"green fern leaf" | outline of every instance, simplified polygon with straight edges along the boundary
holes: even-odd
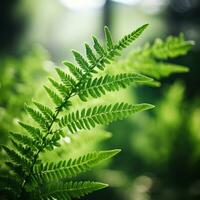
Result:
[[[28,159],[32,158],[34,154],[34,153],[31,149],[30,147],[25,146],[21,145],[23,144],[17,143],[13,140],[11,140],[13,145],[15,148],[19,153],[20,154],[27,158]]]
[[[63,97],[65,97],[69,95],[69,89],[64,85],[60,83],[59,83],[51,78],[49,78],[49,80],[54,87],[58,90]]]
[[[20,154],[25,155],[24,153],[26,150],[26,148],[22,145],[20,143],[16,143],[12,138],[11,141],[13,145]]]
[[[113,48],[113,44],[111,35],[109,30],[107,26],[106,25],[104,29],[105,35],[105,37],[107,45],[107,49],[109,50]]]
[[[37,122],[39,126],[45,130],[48,128],[48,123],[41,113],[37,111],[26,105],[25,108],[26,110],[35,122]]]
[[[83,181],[75,182],[71,181],[66,183],[60,182],[50,183],[46,185],[45,186],[44,190],[41,193],[41,199],[61,199],[70,200],[73,198],[79,198],[84,196],[97,190],[103,189],[104,188],[108,186],[107,184],[96,182],[87,181]]]
[[[82,70],[77,67],[73,64],[67,61],[64,61],[63,64],[68,67],[68,68],[70,71],[74,76],[77,80],[81,80],[82,76],[83,78],[83,74]]]
[[[156,58],[161,59],[173,58],[179,56],[184,55],[193,47],[194,43],[193,41],[186,41],[183,34],[180,34],[179,37],[176,37],[170,36],[165,40],[167,41],[163,41],[160,39],[156,39],[151,49],[151,55]]]
[[[80,90],[78,93],[79,96],[81,100],[86,101],[89,96],[92,96],[93,98],[97,98],[101,96],[106,94],[106,91],[110,92],[111,91],[117,91],[121,88],[125,88],[132,84],[133,83],[140,83],[152,81],[152,79],[142,75],[134,73],[130,74],[119,74],[115,76],[111,76],[107,75],[103,77],[93,79],[87,79],[89,80],[82,85],[81,84]]]
[[[81,100],[85,101],[89,98],[96,98],[112,91],[116,91],[134,84],[159,84],[146,76],[134,73],[136,72],[148,75],[157,79],[175,72],[182,72],[187,69],[176,65],[159,61],[159,59],[173,58],[179,55],[184,55],[191,47],[192,43],[184,40],[182,36],[178,38],[169,38],[165,41],[158,40],[152,45],[135,52],[132,59],[128,58],[123,66],[123,73],[115,75],[106,75],[98,77],[93,77],[94,74],[104,69],[107,64],[111,64],[115,57],[120,55],[122,50],[138,38],[146,28],[148,24],[145,24],[124,37],[116,43],[113,42],[109,29],[106,26],[104,30],[106,44],[102,45],[97,38],[93,36],[93,49],[87,43],[85,46],[86,56],[82,56],[78,51],[72,51],[76,62],[75,65],[67,61],[63,63],[68,67],[69,75],[57,67],[56,70],[60,80],[49,79],[54,88],[44,87],[56,106],[53,110],[45,105],[35,102],[36,110],[27,106],[26,109],[29,114],[38,125],[39,129],[30,124],[19,123],[30,135],[11,133],[11,138],[13,149],[6,147],[2,147],[7,153],[10,159],[6,164],[15,174],[13,175],[20,179],[20,188],[19,192],[13,192],[11,186],[2,183],[3,189],[7,192],[13,193],[15,198],[22,199],[66,199],[79,198],[89,193],[108,186],[102,183],[85,181],[75,182],[70,180],[76,177],[80,174],[90,170],[101,162],[110,158],[119,152],[119,150],[103,151],[84,154],[79,143],[86,143],[91,148],[88,141],[96,142],[106,138],[103,136],[98,136],[95,129],[95,139],[91,137],[81,137],[74,139],[78,134],[69,134],[67,136],[71,144],[58,148],[54,148],[62,145],[61,139],[67,127],[71,133],[77,132],[80,130],[87,130],[100,125],[104,125],[117,120],[123,119],[137,112],[152,108],[154,107],[149,104],[142,104],[130,105],[127,103],[118,103],[107,105],[101,105],[73,111],[68,110],[66,114],[61,113],[65,108],[69,109],[71,105],[71,100],[75,95],[79,96]],[[59,162],[52,162],[42,163],[41,153],[47,150],[54,150],[55,154],[61,156],[60,151],[69,153]],[[133,73],[124,73],[125,69],[128,65],[132,66]],[[65,147],[72,150],[70,151],[63,151]],[[76,155],[69,154],[75,151]],[[43,158],[52,159],[44,156]],[[8,174],[12,176],[13,172]]]
[[[79,81],[84,82],[89,76],[90,78],[92,73],[97,73],[96,69],[95,71],[95,67],[96,67],[101,70],[103,70],[105,66],[105,64],[110,64],[110,61],[116,56],[120,56],[119,51],[126,47],[138,37],[144,30],[147,26],[148,25],[144,25],[134,31],[130,34],[126,36],[115,45],[113,45],[111,37],[108,28],[105,28],[105,34],[107,42],[107,45],[109,45],[109,49],[107,52],[100,43],[97,38],[93,36],[94,45],[93,45],[95,50],[100,56],[97,60],[96,58],[90,47],[86,43],[86,52],[88,59],[92,64],[91,67],[88,63],[78,52],[74,51],[73,52],[75,59],[81,68],[81,70],[75,66],[71,63],[67,61],[63,62],[68,67],[71,72]],[[83,73],[84,70],[85,73]]]
[[[87,73],[90,69],[89,66],[89,65],[85,59],[84,59],[80,53],[74,50],[72,52],[74,56],[76,61],[82,69],[83,71]]]
[[[23,156],[18,154],[19,153],[15,153],[17,152],[7,147],[2,145],[2,147],[9,157],[14,163],[20,165],[24,165],[22,166],[28,169],[31,165],[31,164],[30,160],[29,160]]]
[[[92,65],[95,65],[97,61],[97,59],[95,55],[92,50],[88,44],[85,44],[86,52],[87,57],[89,61]]]
[[[122,119],[123,119],[136,112],[148,109],[153,108],[153,106],[149,104],[142,104],[130,105],[126,103],[117,103],[114,105],[108,105],[91,108],[80,111],[73,112],[61,118],[60,122],[59,120],[59,125],[61,128],[67,126],[72,133],[73,133],[80,129],[91,129],[89,128],[94,127],[98,124],[104,125],[117,120]]]
[[[37,102],[34,102],[34,103],[36,106],[41,112],[48,122],[51,122],[53,120],[54,116],[54,114],[52,110],[48,107]]]
[[[120,54],[119,52],[123,49],[125,48],[142,34],[142,33],[146,28],[149,25],[145,24],[137,29],[131,33],[122,38],[118,43],[114,45],[112,43],[112,48],[109,49],[108,51],[105,50],[99,42],[96,37],[93,36],[94,46],[94,48],[96,51],[100,56],[100,57],[96,63],[95,67],[96,66],[101,70],[103,70],[105,66],[106,62],[108,65],[112,59],[113,60],[115,56],[119,56]],[[111,46],[111,42],[108,35],[108,30],[106,27],[106,32],[107,36],[106,36],[109,41],[109,42],[110,48]],[[91,67],[94,68],[94,67],[95,66]]]
[[[42,133],[41,133],[39,128],[36,128],[21,122],[18,122],[22,128],[23,127],[32,137],[33,138],[36,140],[41,141],[43,137]]]
[[[12,138],[16,141],[17,141],[21,144],[25,146],[27,146],[33,149],[31,150],[33,151],[39,149],[40,147],[41,140],[36,140],[36,141],[32,139],[32,138],[25,135],[20,134],[11,132],[10,133],[11,138]]]
[[[106,53],[104,49],[98,40],[95,36],[93,36],[93,40],[94,44],[93,46],[97,53],[102,57],[106,55]]]
[[[160,79],[163,77],[167,77],[172,74],[177,73],[184,73],[188,72],[189,69],[187,67],[170,63],[159,62],[152,59],[142,59],[132,63],[130,59],[130,68],[131,72],[133,70],[137,72],[137,73],[141,73],[150,77],[152,77],[156,79]]]
[[[178,37],[170,36],[165,40],[157,39],[155,41],[151,46],[149,43],[146,44],[141,48],[132,53],[131,56],[132,57],[138,60],[139,57],[142,60],[149,58],[154,59],[152,58],[159,59],[164,59],[173,58],[184,55],[193,47],[194,43],[193,41],[186,41],[182,33]]]
[[[60,106],[62,104],[62,100],[60,96],[55,93],[55,92],[48,88],[49,87],[44,86],[45,88],[45,89],[54,103],[57,105],[55,106]]]
[[[69,75],[65,73],[65,72],[58,68],[56,68],[57,73],[63,83],[66,87],[71,87],[75,85],[76,83],[76,81]]]
[[[140,36],[145,29],[147,28],[148,24],[145,24],[143,25],[137,29],[135,30],[131,33],[125,36],[120,40],[116,46],[116,48],[120,50],[127,47],[127,46]]]
[[[37,165],[33,168],[34,173],[32,178],[35,178],[41,182],[45,181],[46,182],[57,180],[57,181],[61,179],[60,175],[62,174],[62,178],[70,178],[75,177],[79,174],[87,171],[90,170],[101,162],[110,158],[114,156],[121,151],[118,149],[114,150],[104,151],[95,152],[87,154],[83,156],[81,156],[76,159],[69,159],[68,161],[64,160],[57,163],[53,162],[39,165]]]

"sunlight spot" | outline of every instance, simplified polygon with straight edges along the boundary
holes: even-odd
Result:
[[[63,137],[63,141],[67,143],[71,143],[71,141],[70,137],[65,137],[64,139]]]
[[[102,7],[105,3],[106,0],[60,0],[61,3],[65,6],[73,10],[83,10],[94,9]]]

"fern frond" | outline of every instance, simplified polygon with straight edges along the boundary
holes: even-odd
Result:
[[[74,50],[72,52],[74,56],[77,63],[79,64],[80,68],[82,68],[82,70],[86,73],[90,70],[89,65],[87,62],[80,53]]]
[[[9,157],[9,159],[15,163],[15,164],[19,165],[23,165],[23,167],[28,169],[31,165],[31,164],[30,160],[26,158],[22,155],[19,154],[15,151],[3,145],[2,146],[2,147]]]
[[[106,55],[106,53],[103,47],[95,36],[91,37],[93,38],[94,45],[93,46],[97,53],[102,57]]]
[[[23,127],[32,137],[33,138],[36,140],[37,140],[41,141],[43,136],[42,133],[41,133],[39,128],[36,128],[24,123],[20,122],[18,122],[22,128]]]
[[[49,77],[49,80],[54,88],[44,87],[55,105],[54,110],[40,103],[34,102],[36,110],[26,105],[26,111],[38,125],[38,129],[31,124],[19,123],[30,135],[11,133],[11,138],[14,149],[3,147],[4,151],[8,154],[10,161],[6,163],[20,180],[20,189],[17,198],[22,199],[65,199],[70,200],[73,198],[79,198],[96,190],[106,187],[107,185],[101,183],[86,181],[74,182],[70,180],[80,174],[90,170],[101,162],[110,158],[117,154],[120,150],[101,151],[84,154],[83,151],[70,159],[66,158],[58,162],[52,162],[42,163],[41,153],[49,150],[60,149],[55,147],[61,146],[63,141],[60,140],[63,136],[65,128],[68,128],[71,133],[75,133],[79,130],[87,130],[98,125],[105,125],[114,121],[126,118],[134,113],[152,108],[154,107],[149,104],[142,104],[130,105],[127,103],[119,103],[85,108],[75,111],[69,111],[65,114],[60,115],[64,108],[69,108],[71,105],[71,98],[77,94],[81,100],[86,101],[88,97],[96,98],[101,96],[108,92],[117,91],[122,88],[126,88],[133,83],[142,83],[151,82],[151,78],[135,73],[130,74],[126,73],[115,75],[107,75],[96,78],[93,75],[104,69],[107,64],[111,64],[115,57],[120,55],[121,51],[138,38],[148,25],[145,24],[124,37],[117,42],[113,42],[109,29],[106,26],[104,30],[106,44],[101,44],[97,38],[93,35],[93,49],[87,43],[85,46],[86,56],[82,56],[78,51],[72,51],[76,64],[73,64],[67,61],[63,63],[68,69],[70,76],[59,68],[55,68],[60,79],[59,82]],[[153,50],[154,58],[163,58],[162,45],[159,46],[157,41],[156,48],[159,53]],[[104,135],[97,137],[95,130],[96,142],[105,139]],[[72,144],[75,134],[71,134],[70,141]],[[79,140],[88,144],[88,138]],[[8,192],[12,187],[5,187]],[[52,155],[50,159],[56,159]],[[138,60],[142,60],[138,55]],[[64,182],[69,178],[69,182]],[[75,146],[73,142],[72,149]],[[169,73],[165,71],[165,74]]]
[[[188,72],[189,69],[187,67],[175,64],[169,63],[159,62],[152,59],[149,59],[145,60],[145,59],[140,61],[133,63],[135,62],[130,62],[131,71],[132,70],[133,70],[137,72],[137,73],[141,73],[148,76],[153,78],[160,79],[163,77],[167,77],[172,74],[177,73],[184,73]]]
[[[76,82],[71,76],[67,74],[62,70],[58,68],[56,68],[57,73],[63,83],[66,87],[71,87],[75,85],[76,83]]]
[[[12,138],[11,141],[13,145],[20,154],[25,155],[24,153],[26,152],[26,148],[22,145],[20,143],[16,143]]]
[[[48,122],[51,122],[54,116],[54,114],[52,110],[48,107],[37,102],[34,102],[34,103],[36,106],[45,117]]]
[[[83,181],[75,182],[71,181],[66,183],[60,182],[50,183],[46,185],[45,186],[44,190],[42,190],[41,195],[41,199],[59,199],[70,200],[73,198],[79,198],[84,196],[97,190],[103,189],[104,188],[108,186],[107,184],[97,182],[89,181]]]
[[[160,39],[156,39],[155,42],[152,47],[152,56],[156,57],[154,58],[162,59],[173,58],[179,56],[185,55],[192,47],[194,44],[194,42],[192,41],[186,41],[183,34],[180,34],[179,37],[176,37],[170,36],[164,41]]]
[[[96,65],[95,64],[97,61],[97,59],[95,55],[92,50],[88,44],[85,44],[86,54],[89,61],[92,65]]]
[[[121,88],[125,88],[132,84],[133,83],[138,83],[152,81],[152,79],[142,75],[134,73],[130,74],[124,74],[126,73],[122,74],[119,74],[115,76],[111,76],[107,75],[103,77],[92,79],[88,79],[80,88],[80,92],[79,90],[78,94],[81,100],[86,101],[89,96],[92,96],[93,98],[97,98],[103,95],[105,95],[106,91],[110,92],[111,91],[117,91]]]
[[[63,84],[59,83],[53,79],[51,78],[49,78],[49,80],[53,86],[57,89],[62,96],[65,97],[69,95],[69,89]]]
[[[20,154],[24,156],[28,159],[33,158],[31,157],[35,154],[34,153],[31,149],[30,147],[24,146],[22,144],[18,143],[13,140],[11,140],[13,145],[15,148],[19,153]]]
[[[107,39],[108,40],[109,40],[109,44],[110,48],[112,46],[108,51],[105,50],[96,37],[93,36],[94,46],[94,48],[96,51],[100,56],[96,63],[92,68],[97,67],[101,70],[103,70],[105,66],[106,62],[107,63],[109,64],[111,60],[113,60],[115,56],[119,56],[121,54],[118,52],[122,51],[122,49],[126,48],[131,43],[141,35],[148,25],[149,24],[145,24],[137,29],[131,33],[125,36],[116,44],[111,43],[112,40],[109,31],[108,33],[108,28],[105,28],[105,35]],[[108,41],[106,42],[108,43]]]
[[[105,37],[108,51],[109,50],[113,48],[113,43],[111,35],[109,30],[107,26],[106,25],[104,29]]]
[[[39,126],[45,130],[48,128],[48,123],[41,113],[37,111],[26,105],[25,108],[26,110],[35,122],[37,122]]]
[[[123,71],[125,70],[130,72],[134,72],[141,73],[148,76],[158,79],[163,78],[161,77],[166,77],[174,73],[183,73],[188,72],[188,68],[184,66],[178,65],[173,64],[168,62],[163,62],[159,60],[164,60],[170,58],[174,58],[179,56],[184,55],[189,51],[194,44],[194,42],[192,41],[188,41],[184,39],[183,35],[181,35],[177,37],[171,36],[169,37],[165,40],[157,39],[152,45],[148,44],[145,45],[141,48],[137,50],[130,54],[126,60],[119,61],[115,63],[113,63],[113,67],[117,66],[119,70]],[[159,83],[154,81],[154,82],[145,83],[145,84],[150,85],[158,85]]]
[[[73,64],[67,61],[63,62],[63,64],[67,66],[70,71],[78,81],[84,82],[85,78],[91,77],[92,72],[93,73],[97,73],[97,72],[94,68],[96,67],[103,71],[104,68],[106,63],[110,64],[110,60],[114,60],[112,59],[117,55],[119,55],[119,51],[126,47],[138,37],[144,30],[147,26],[148,25],[143,25],[136,30],[126,36],[115,45],[113,44],[111,36],[109,31],[107,27],[105,27],[105,35],[107,43],[108,50],[104,49],[104,47],[103,47],[95,36],[93,36],[93,40],[94,44],[93,46],[96,51],[99,55],[100,57],[97,59],[91,48],[90,48],[88,44],[85,44],[86,52],[87,57],[91,65],[87,62],[79,52],[73,50],[72,52],[73,52],[75,59],[79,65],[81,67],[79,68],[77,67]],[[60,70],[59,73],[61,74]],[[63,77],[63,72],[62,75]]]
[[[130,105],[126,103],[117,103],[113,105],[98,106],[80,111],[73,112],[61,118],[60,122],[59,120],[59,125],[62,129],[62,127],[68,127],[71,132],[73,133],[80,129],[91,129],[89,128],[94,127],[98,124],[104,125],[117,120],[122,119],[123,119],[134,113],[152,108],[153,108],[153,106],[149,104],[142,104]]]
[[[177,73],[185,73],[189,71],[189,69],[187,67],[183,66],[170,63],[165,63],[159,62],[161,63],[157,63],[157,70],[155,70],[155,73],[154,77],[157,78],[167,77],[172,74]],[[157,76],[156,74],[157,72]]]
[[[77,80],[81,80],[82,76],[83,78],[83,74],[82,70],[77,67],[73,64],[67,61],[64,61],[63,64],[68,67],[68,68],[72,75],[74,75],[74,76]]]
[[[56,106],[60,106],[62,103],[62,98],[53,91],[46,86],[44,86],[45,89],[54,103],[55,103]]]
[[[117,49],[122,50],[124,48],[125,48],[136,39],[141,35],[143,31],[147,28],[148,24],[145,24],[143,25],[134,31],[129,34],[125,36],[120,40],[116,46]]]
[[[79,174],[87,171],[90,170],[101,162],[110,158],[114,156],[121,151],[118,149],[114,150],[102,151],[90,153],[79,157],[75,159],[69,159],[68,161],[64,160],[57,163],[53,162],[39,165],[36,165],[33,170],[34,172],[33,176],[41,182],[45,181],[46,182],[57,180],[58,181],[62,176],[62,179],[75,177]]]
[[[11,138],[23,145],[26,146],[30,146],[28,147],[32,148],[33,151],[40,148],[40,146],[41,140],[33,140],[32,138],[25,135],[20,134],[11,132],[10,133]]]
[[[143,48],[141,48],[133,53],[132,56],[135,57],[137,57],[136,56],[144,59],[146,57],[160,59],[164,59],[173,58],[184,55],[194,46],[194,41],[189,41],[185,40],[183,33],[178,36],[170,36],[165,40],[160,39],[156,39],[154,43],[151,45],[147,43]]]

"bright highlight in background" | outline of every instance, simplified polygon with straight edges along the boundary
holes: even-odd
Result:
[[[121,3],[131,5],[132,5],[136,4],[140,2],[140,0],[111,0],[119,3]]]
[[[93,9],[101,7],[104,5],[106,0],[60,0],[61,3],[65,6],[69,8],[74,10],[78,10]]]

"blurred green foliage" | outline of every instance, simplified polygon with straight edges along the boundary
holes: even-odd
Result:
[[[153,112],[153,116],[146,116],[134,121],[134,124],[139,124],[139,129],[133,133],[131,141],[132,141],[132,153],[138,157],[143,167],[136,172],[137,175],[142,174],[150,177],[152,184],[146,192],[151,198],[156,200],[165,199],[198,199],[200,195],[198,191],[200,174],[199,172],[200,160],[200,150],[199,145],[200,141],[199,137],[200,131],[200,115],[199,111],[200,105],[197,100],[193,100],[191,104],[187,103],[184,99],[184,85],[179,82],[177,82],[163,91],[163,97],[158,104],[156,109]],[[141,123],[141,119],[145,119],[145,123]]]
[[[8,130],[12,130],[16,128],[17,123],[17,119],[19,119],[23,116],[24,110],[24,103],[30,101],[34,95],[36,95],[38,89],[38,85],[41,85],[47,73],[47,69],[44,68],[47,66],[49,57],[47,52],[41,47],[37,46],[38,47],[33,47],[30,51],[21,57],[1,56],[0,63],[0,95],[1,93],[0,100],[0,141],[5,144],[7,141]]]

